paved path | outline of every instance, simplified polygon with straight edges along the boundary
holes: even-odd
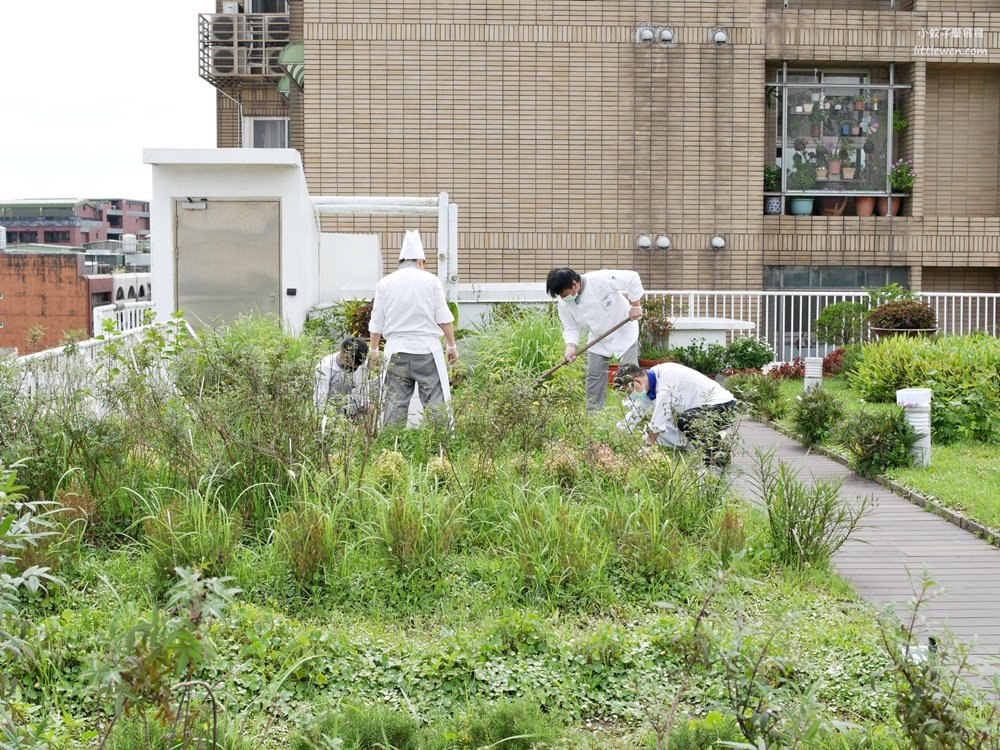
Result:
[[[732,461],[737,471],[733,486],[747,498],[757,499],[751,479],[755,465],[754,448],[775,449],[775,458],[800,471],[799,478],[844,478],[842,496],[848,499],[873,495],[878,504],[856,536],[847,542],[835,557],[835,568],[856,587],[861,596],[878,606],[894,603],[901,616],[907,613],[905,605],[913,596],[915,586],[919,587],[924,567],[943,590],[920,610],[932,628],[946,624],[956,636],[977,641],[972,652],[978,659],[1000,653],[1000,550],[959,527],[915,505],[878,484],[858,476],[839,463],[808,450],[795,441],[759,423],[743,419],[739,429],[744,451]]]

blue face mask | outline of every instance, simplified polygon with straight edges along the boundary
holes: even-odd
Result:
[[[572,294],[564,297],[563,296],[563,301],[567,303],[572,303],[576,300],[578,295]]]
[[[648,394],[648,390],[638,391],[638,392],[634,391],[630,394],[630,398],[634,401],[639,402],[646,398]]]

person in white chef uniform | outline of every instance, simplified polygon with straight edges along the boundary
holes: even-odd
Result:
[[[443,286],[438,278],[425,270],[425,255],[418,230],[406,231],[399,258],[399,269],[381,279],[376,286],[370,323],[370,361],[372,366],[383,358],[383,376],[385,424],[394,424],[404,420],[415,389],[425,410],[435,404],[442,404],[450,400],[447,366],[441,343],[442,334],[447,342],[447,359],[452,365],[459,359],[454,330],[454,319],[447,305]],[[379,346],[384,337],[386,349],[380,355]]]
[[[639,327],[638,320],[643,315],[642,302],[644,291],[639,274],[628,270],[598,270],[581,275],[571,268],[554,268],[547,274],[546,291],[551,297],[558,297],[557,309],[563,326],[563,336],[566,347],[564,357],[567,362],[574,362],[582,329],[589,329],[589,340],[593,340],[627,318],[631,321],[589,349],[586,379],[587,410],[591,412],[605,408],[608,380],[608,366],[612,357],[617,356],[622,363],[637,364]]]

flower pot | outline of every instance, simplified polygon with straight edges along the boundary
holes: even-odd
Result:
[[[764,213],[768,215],[776,215],[782,213],[782,201],[780,197],[765,197],[764,202]]]
[[[811,100],[811,101],[816,102],[820,101],[821,95],[819,92],[813,92],[810,94]]]
[[[646,369],[668,362],[675,361],[670,359],[652,358],[646,358],[638,357],[638,363],[639,367]]]
[[[850,135],[852,126],[850,123],[843,123],[841,127],[841,134],[845,136]]]
[[[859,196],[855,198],[855,203],[856,215],[860,217],[868,217],[874,214],[876,203],[876,196]]]
[[[813,110],[814,104],[811,102],[807,102],[802,105],[802,111],[807,114],[811,114]]]
[[[889,200],[891,200],[891,216],[897,216],[900,214],[902,197],[898,196],[894,196],[890,199],[885,197],[877,197],[876,212],[878,216],[888,216],[890,207]]]
[[[817,179],[826,179],[828,175],[828,171],[827,167],[817,167],[816,174]]]
[[[851,135],[854,136],[859,136],[861,130],[860,125],[853,125],[851,128]]]
[[[814,199],[813,197],[795,197],[790,199],[790,213],[793,215],[803,216],[812,214]]]
[[[817,138],[821,136],[822,132],[822,128],[820,124],[813,124],[811,127],[811,137]]]
[[[865,104],[863,100],[854,100],[854,109],[857,111],[863,111]]]
[[[615,378],[617,374],[619,366],[618,364],[609,364],[608,369],[608,381],[609,385],[614,385]]]
[[[847,200],[847,196],[821,196],[818,200],[819,214],[826,216],[842,216],[846,207]]]
[[[842,162],[838,159],[831,159],[828,163],[829,174],[832,176],[836,176],[840,175],[841,171]]]
[[[844,180],[853,180],[855,177],[856,167],[852,166],[842,166],[842,174]]]

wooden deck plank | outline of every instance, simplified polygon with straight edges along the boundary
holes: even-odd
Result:
[[[980,658],[1000,655],[1000,551],[980,538],[919,507],[874,482],[864,479],[835,461],[808,450],[795,441],[762,424],[743,419],[738,427],[743,449],[736,455],[729,471],[735,491],[759,506],[758,489],[754,481],[755,449],[774,451],[774,459],[789,464],[803,481],[842,480],[840,496],[854,505],[862,497],[872,497],[876,504],[860,531],[835,554],[834,564],[839,573],[854,585],[860,596],[881,609],[891,604],[899,614],[905,614],[925,571],[938,584],[933,597],[920,610],[930,628],[942,632],[947,629],[958,638],[973,644],[973,653]],[[985,665],[985,669],[996,673],[997,665]]]

